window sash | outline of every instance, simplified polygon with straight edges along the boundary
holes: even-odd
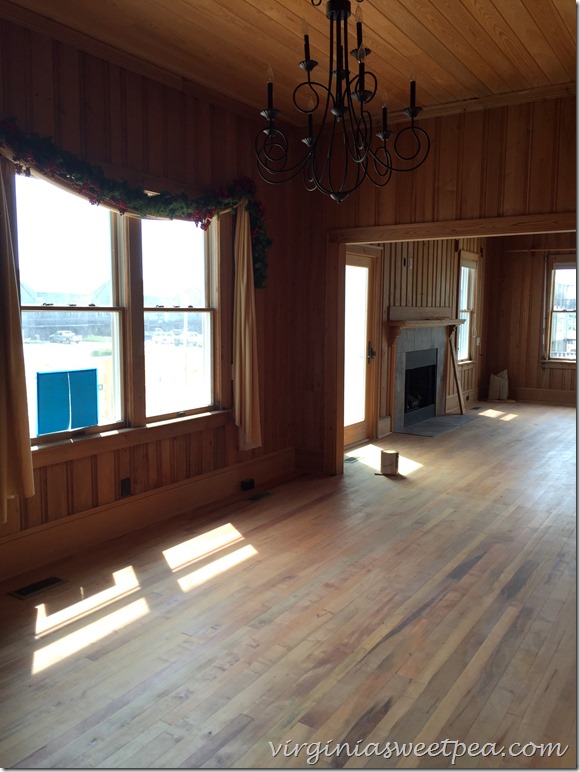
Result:
[[[71,433],[89,433],[122,426],[124,401],[122,351],[123,309],[113,309],[109,307],[54,307],[22,306],[21,311],[29,420],[32,439],[46,441],[48,436],[59,430],[59,439]],[[40,431],[40,427],[46,425],[46,414],[50,412],[50,405],[42,395],[47,393],[42,387],[48,373],[73,373],[90,370],[96,371],[97,387],[95,398],[96,419],[80,425],[73,424],[51,431]],[[65,397],[54,394],[55,404]],[[86,399],[89,403],[93,397],[87,393]]]
[[[576,270],[576,263],[553,262],[552,266],[551,275],[549,313],[546,356],[548,360],[570,362],[575,362],[577,357],[576,352],[576,311],[577,299],[574,294],[573,307],[567,308],[561,308],[556,298],[557,274],[562,271]],[[576,287],[576,280],[570,285]]]
[[[475,289],[476,265],[475,261],[462,259],[460,265],[460,275],[458,309],[458,318],[465,322],[457,327],[457,358],[458,362],[470,361],[472,357],[471,345],[472,343],[472,328],[475,298]]]

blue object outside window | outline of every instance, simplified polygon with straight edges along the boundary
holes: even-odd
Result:
[[[37,405],[38,409],[37,430],[38,435],[81,428],[98,424],[98,399],[97,368],[83,370],[37,373]]]

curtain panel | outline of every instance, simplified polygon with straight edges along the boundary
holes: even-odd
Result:
[[[233,333],[233,365],[234,419],[239,429],[239,446],[242,451],[262,446],[260,417],[258,363],[253,267],[250,222],[249,214],[244,201],[237,205],[234,248],[235,256],[234,308]]]
[[[34,495],[34,485],[27,403],[24,358],[14,240],[15,236],[13,198],[9,193],[14,172],[13,164],[4,157],[0,155],[0,522],[6,522],[8,500],[15,496],[29,497]]]

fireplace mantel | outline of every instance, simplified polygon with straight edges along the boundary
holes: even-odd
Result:
[[[441,318],[429,319],[411,319],[391,320],[386,323],[389,340],[391,345],[395,343],[402,329],[444,327],[455,327],[465,322],[465,319]]]

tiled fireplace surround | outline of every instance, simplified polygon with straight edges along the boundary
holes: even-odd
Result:
[[[390,323],[390,345],[395,347],[391,360],[394,367],[392,415],[392,432],[402,431],[405,427],[405,380],[406,356],[408,352],[435,349],[437,358],[436,371],[436,384],[435,415],[445,415],[446,395],[446,371],[448,340],[450,331],[458,321],[447,318],[438,320],[425,320],[423,327],[420,320],[413,320],[412,322],[398,321]]]

